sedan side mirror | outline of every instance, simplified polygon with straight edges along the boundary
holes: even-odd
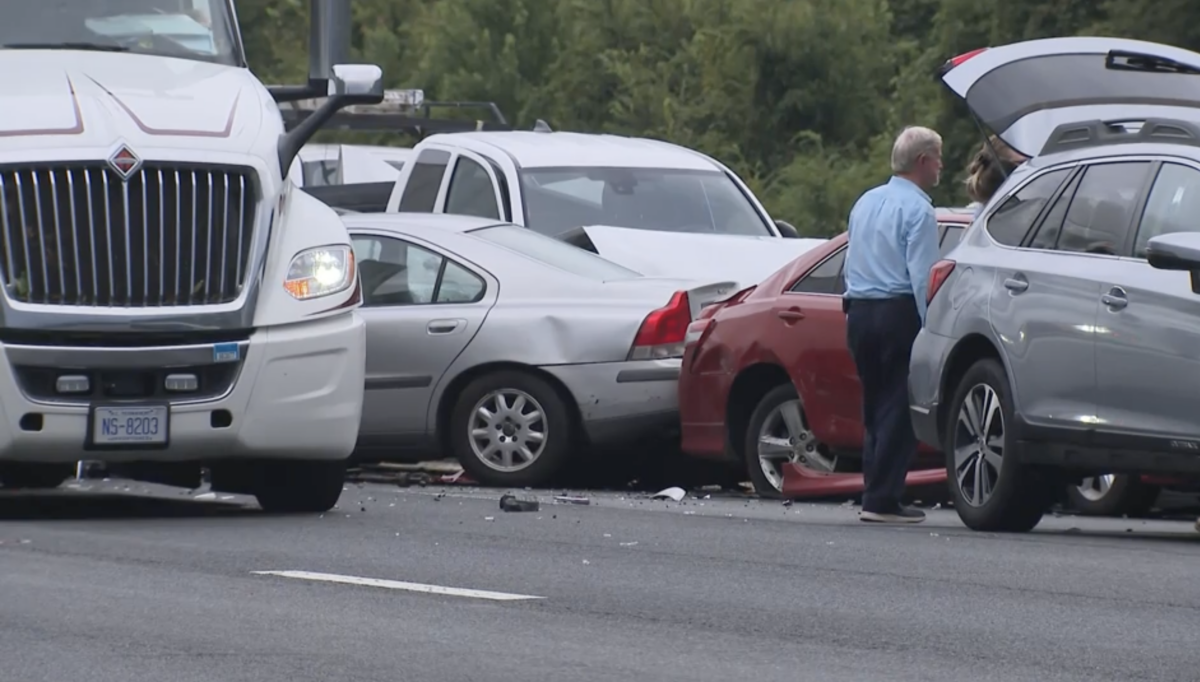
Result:
[[[1149,240],[1146,249],[1146,256],[1150,265],[1157,269],[1190,272],[1192,293],[1200,293],[1200,233],[1182,232],[1158,236]]]
[[[775,220],[774,222],[782,237],[787,238],[800,238],[798,230],[791,224],[781,220]]]

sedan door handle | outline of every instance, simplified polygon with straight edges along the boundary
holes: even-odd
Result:
[[[462,326],[463,320],[452,319],[432,320],[427,326],[428,333],[432,335],[440,335],[449,334],[457,330]]]
[[[1004,282],[1004,287],[1009,290],[1015,293],[1020,293],[1026,291],[1029,287],[1029,282],[1022,278],[1009,277]]]
[[[785,309],[776,311],[776,313],[779,318],[786,321],[797,321],[805,319],[805,314],[800,308],[796,307]]]
[[[1128,299],[1125,291],[1119,287],[1114,287],[1107,293],[1102,295],[1101,301],[1104,305],[1113,310],[1117,310],[1124,309],[1128,304]]]

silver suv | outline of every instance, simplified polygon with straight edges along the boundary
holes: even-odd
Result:
[[[1032,159],[1014,172],[959,243],[930,273],[928,320],[912,351],[909,391],[911,415],[919,439],[945,452],[950,487],[959,516],[973,530],[1024,532],[1036,526],[1058,492],[1086,477],[1111,473],[1191,475],[1200,473],[1200,191],[1200,54],[1148,42],[1103,38],[1060,38],[1025,42],[968,53],[945,64],[940,75],[945,84],[965,102],[980,124]]]

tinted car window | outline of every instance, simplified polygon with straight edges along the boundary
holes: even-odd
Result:
[[[440,150],[425,150],[419,155],[414,164],[400,200],[399,212],[432,212],[435,204],[443,175],[450,158],[450,153]]]
[[[1200,232],[1200,172],[1193,168],[1172,163],[1165,163],[1161,167],[1150,194],[1140,222],[1133,252],[1134,257],[1144,258],[1147,243],[1152,237],[1179,232]]]
[[[495,196],[495,190],[490,177],[482,166],[470,158],[459,157],[448,188],[445,213],[474,216],[499,220],[499,213]]]
[[[1005,201],[987,217],[987,231],[996,242],[1008,246],[1019,246],[1043,207],[1069,173],[1071,169],[1060,169],[1040,176],[1025,185]]]
[[[842,248],[798,280],[788,291],[795,293],[839,294],[844,293],[844,281],[842,277],[842,270],[847,249]]]
[[[640,277],[640,274],[585,250],[537,233],[529,229],[513,225],[497,225],[469,231],[468,234],[496,244],[539,262],[586,277],[601,281],[622,280]]]
[[[1087,168],[1072,198],[1059,235],[1056,249],[1061,251],[1118,255],[1123,251],[1127,242],[1136,205],[1151,164],[1147,161],[1097,164]]]

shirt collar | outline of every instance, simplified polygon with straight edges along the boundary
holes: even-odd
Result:
[[[892,176],[890,179],[888,184],[891,186],[907,189],[911,189],[917,193],[927,201],[932,204],[932,198],[922,189],[917,185],[908,179],[897,176]]]

